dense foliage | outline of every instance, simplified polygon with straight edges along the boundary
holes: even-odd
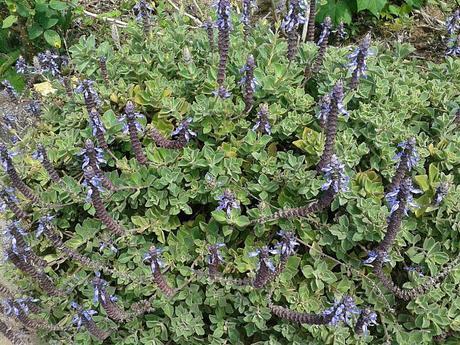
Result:
[[[412,46],[398,44],[389,50],[377,45],[370,47],[370,36],[364,37],[359,47],[328,47],[330,28],[326,24],[318,46],[311,42],[296,47],[297,26],[301,20],[295,0],[278,31],[263,20],[250,29],[231,16],[228,2],[220,0],[216,27],[198,28],[159,12],[153,21],[147,21],[141,0],[139,21],[120,31],[121,42],[82,37],[71,49],[70,65],[59,63],[65,60],[54,55],[58,72],[42,71],[38,78],[51,79],[56,92],[42,98],[42,114],[9,151],[20,153],[11,159],[2,145],[3,185],[16,187],[0,194],[8,221],[21,220],[10,225],[4,246],[10,262],[8,274],[25,296],[39,299],[35,302],[20,300],[0,284],[0,292],[7,297],[5,310],[29,328],[36,328],[45,343],[56,344],[63,340],[78,344],[106,343],[121,344],[362,344],[431,344],[438,335],[459,330],[459,271],[443,268],[457,263],[460,226],[460,140],[458,134],[460,60],[453,58],[421,68],[410,57]],[[403,294],[391,290],[378,275],[382,274],[402,287]],[[387,239],[398,216],[402,221],[393,241]],[[447,275],[437,287],[429,280],[443,271]],[[430,287],[419,294],[405,293],[420,285]],[[59,74],[61,69],[73,70],[74,79]],[[210,45],[215,32],[219,30],[218,41]],[[403,182],[395,180],[403,168]],[[411,191],[420,190],[411,202]]]

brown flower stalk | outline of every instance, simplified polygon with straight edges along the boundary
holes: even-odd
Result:
[[[59,182],[61,179],[48,157],[45,147],[43,145],[39,144],[37,150],[34,155],[34,158],[40,161],[40,162],[44,168],[46,170],[52,181],[57,182]]]

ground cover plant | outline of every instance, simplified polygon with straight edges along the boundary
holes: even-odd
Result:
[[[219,0],[210,20],[200,28],[186,17],[170,15],[142,0],[136,7],[137,18],[111,40],[99,40],[93,35],[83,36],[66,57],[49,51],[39,56],[39,65],[20,58],[15,67],[29,80],[50,81],[55,91],[39,98],[30,88],[19,94],[6,82],[2,84],[13,102],[27,100],[31,130],[19,133],[12,118],[0,146],[2,168],[0,203],[7,225],[3,238],[8,278],[17,288],[0,284],[3,316],[0,331],[14,343],[24,344],[32,330],[43,343],[108,344],[430,344],[437,342],[456,343],[460,313],[458,304],[460,207],[459,92],[460,63],[452,49],[459,34],[458,13],[449,18],[445,60],[422,67],[409,57],[413,47],[399,43],[389,50],[373,42],[371,33],[364,35],[357,46],[343,46],[340,32],[328,18],[310,42],[299,44],[299,26],[305,21],[298,1],[290,1],[281,21],[274,26],[263,19],[255,22],[250,1],[239,18],[226,0]],[[23,329],[12,328],[14,319]]]

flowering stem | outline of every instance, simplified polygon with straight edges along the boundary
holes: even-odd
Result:
[[[6,171],[10,178],[12,185],[18,190],[27,198],[35,203],[39,203],[40,199],[36,196],[28,186],[23,182],[15,168],[11,158],[8,153],[6,147],[0,144],[0,159],[6,163]]]
[[[306,39],[307,42],[312,42],[314,41],[315,31],[315,27],[316,7],[316,0],[310,0],[309,16],[308,21],[308,27]]]
[[[38,149],[38,153],[40,154],[42,159],[40,161],[42,165],[45,169],[53,182],[59,182],[61,179],[57,172],[53,166],[49,159],[45,148],[43,145],[39,145]]]
[[[96,109],[97,108],[93,108],[89,113],[90,121],[92,122],[93,126],[93,132],[98,142],[99,147],[100,147],[105,150],[108,150],[108,145],[105,139],[104,135],[104,131],[102,127],[102,122],[100,116],[100,115]]]
[[[20,257],[14,253],[10,248],[7,253],[9,259],[17,268],[23,272],[28,275],[36,281],[42,289],[50,295],[55,297],[59,296],[61,297],[65,296],[64,292],[60,290],[51,282],[50,278],[43,273],[36,270],[33,266],[26,262]]]
[[[125,231],[118,223],[114,221],[108,213],[104,205],[99,191],[97,188],[90,184],[89,188],[93,189],[92,190],[91,198],[93,206],[94,206],[96,211],[96,215],[101,222],[111,231],[115,234],[119,236],[124,236]]]
[[[98,163],[96,148],[91,140],[87,140],[85,143],[85,147],[86,153],[87,156],[89,161],[89,165],[93,170],[94,172],[101,180],[103,187],[108,190],[112,190],[112,191],[116,189],[112,182],[111,183],[110,179],[105,176]]]
[[[254,89],[255,85],[254,76],[255,63],[253,55],[249,55],[246,64],[245,68],[244,85],[244,90],[245,92],[243,98],[244,98],[245,106],[244,112],[249,112],[253,106],[254,100]]]
[[[106,57],[100,57],[99,60],[98,59],[101,75],[102,77],[106,86],[108,87],[110,82],[107,68],[107,61]]]
[[[0,321],[0,333],[2,333],[5,337],[7,339],[14,345],[26,345],[26,344],[21,338],[18,333],[18,331],[11,328],[6,324],[2,321]]]
[[[152,127],[149,132],[151,138],[153,139],[157,146],[170,149],[179,149],[184,148],[187,143],[187,139],[186,141],[185,135],[179,135],[177,139],[174,140],[168,139],[161,134],[155,127]]]
[[[329,35],[330,37],[331,24],[332,26],[330,17],[326,17],[323,26],[323,32],[319,44],[319,48],[317,56],[315,61],[311,69],[311,74],[316,74],[320,71],[328,45]],[[310,75],[310,71],[306,65],[304,72],[305,79]]]
[[[217,82],[219,89],[224,88],[224,83],[226,75],[226,67],[228,59],[230,40],[229,34],[230,32],[230,4],[228,0],[219,0],[218,7],[218,48],[220,56],[219,65],[218,64]]]
[[[309,205],[303,207],[286,209],[275,212],[272,216],[261,217],[255,221],[260,224],[279,219],[299,218],[308,216],[309,214],[316,213],[324,209],[330,205],[334,199],[336,194],[337,194],[331,186],[330,188],[325,191],[320,198]]]
[[[321,158],[316,168],[319,173],[325,166],[329,164],[331,159],[334,152],[334,148],[337,131],[337,125],[339,110],[339,105],[343,97],[343,85],[341,81],[338,81],[334,87],[332,94],[331,100],[330,111],[327,118],[326,133],[326,140],[323,152]]]
[[[63,79],[63,83],[66,93],[69,98],[69,99],[73,99],[74,95],[73,90],[71,85],[71,81],[69,76],[64,76]]]
[[[0,192],[0,199],[2,199],[17,219],[26,219],[28,218],[28,214],[26,212],[19,208],[19,206],[12,200],[10,198],[6,191],[2,190]]]

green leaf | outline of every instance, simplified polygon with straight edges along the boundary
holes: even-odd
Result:
[[[358,12],[366,10],[370,11],[374,16],[379,17],[381,12],[381,11],[387,3],[389,1],[385,0],[357,0],[357,6]]]
[[[44,37],[47,42],[47,43],[56,48],[60,48],[61,46],[61,40],[59,35],[56,31],[52,30],[46,30],[44,33]]]
[[[2,28],[4,29],[9,28],[18,21],[18,17],[14,15],[11,15],[7,17],[3,20],[3,23]]]
[[[336,25],[342,21],[347,24],[350,24],[352,20],[352,13],[350,1],[346,0],[328,0],[326,4],[320,8],[317,18],[318,21],[322,22],[326,16],[329,16]]]
[[[56,0],[51,0],[49,4],[49,6],[53,9],[60,11],[65,10],[69,7],[68,6],[66,3]]]
[[[39,37],[43,32],[44,31],[42,27],[38,23],[34,23],[33,25],[28,28],[28,35],[31,40],[33,40]]]

